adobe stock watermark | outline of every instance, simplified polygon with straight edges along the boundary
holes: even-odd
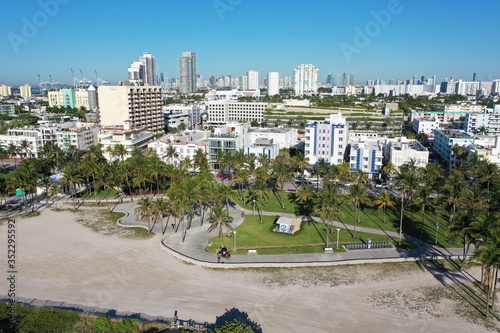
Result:
[[[387,8],[379,11],[371,11],[370,13],[373,18],[373,20],[367,22],[362,30],[358,25],[353,28],[355,34],[352,45],[343,41],[339,46],[347,62],[350,63],[354,54],[358,54],[369,45],[372,39],[380,35],[383,27],[387,27],[392,20],[393,16],[399,14],[403,9],[399,0],[390,0],[387,4]]]
[[[21,18],[22,23],[20,33],[12,32],[12,31],[7,34],[8,39],[14,52],[18,54],[20,45],[26,44],[36,36],[40,30],[48,24],[49,18],[53,18],[59,13],[60,5],[66,4],[71,0],[41,0],[37,2],[40,9],[32,15],[31,19],[24,17]]]
[[[232,12],[236,6],[240,5],[243,1],[244,0],[214,0],[213,2],[213,6],[221,22],[222,21],[224,20],[224,16],[226,12]]]

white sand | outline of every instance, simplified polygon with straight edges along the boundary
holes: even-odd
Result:
[[[101,235],[75,222],[76,217],[73,213],[45,210],[40,217],[17,220],[17,296],[22,297],[65,302],[169,317],[177,310],[180,318],[212,322],[226,310],[235,307],[245,312],[262,326],[264,332],[453,332],[487,332],[485,328],[462,318],[455,310],[457,306],[464,307],[468,304],[440,296],[429,299],[430,291],[437,290],[439,295],[445,292],[455,293],[448,288],[443,288],[438,280],[426,270],[415,268],[403,271],[397,267],[381,265],[255,271],[247,270],[212,270],[182,263],[159,248],[160,236],[147,240],[133,240]],[[6,223],[0,227],[3,248],[0,260],[1,267],[6,267]],[[6,294],[7,286],[6,279],[0,279],[0,294]],[[397,272],[385,272],[391,267]]]

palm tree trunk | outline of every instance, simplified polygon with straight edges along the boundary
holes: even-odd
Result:
[[[259,223],[261,224],[263,223],[262,216],[260,210],[258,206],[258,204],[254,205],[256,206],[259,217]]]
[[[403,221],[404,209],[404,194],[403,192],[401,199],[401,205],[400,222],[399,239],[399,243],[401,246],[402,234]]]
[[[461,270],[463,270],[465,266],[467,252],[468,250],[468,248],[466,240],[466,236],[464,234],[463,239],[463,244],[464,242],[463,249],[463,257],[462,261]]]
[[[491,307],[494,308],[495,299],[496,289],[498,278],[498,268],[499,267],[495,268],[495,276],[493,280],[494,281],[493,284],[492,299],[492,303]]]

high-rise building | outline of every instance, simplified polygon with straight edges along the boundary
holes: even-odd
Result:
[[[20,94],[22,98],[28,98],[32,97],[32,90],[30,85],[28,84],[24,84],[26,85],[20,86]]]
[[[349,82],[349,79],[346,73],[343,73],[342,76],[342,86],[344,86],[344,87],[348,85],[349,84],[348,80]]]
[[[325,84],[326,82],[326,85],[332,85],[333,87],[333,77],[332,73],[328,73],[330,74],[327,74],[326,80]]]
[[[294,71],[294,92],[296,96],[317,94],[318,88],[318,75],[319,69],[315,68],[315,66],[311,64],[300,64]]]
[[[349,78],[349,85],[354,85],[355,83],[355,77],[354,73],[350,73]]]
[[[139,127],[143,126],[149,131],[156,133],[163,131],[162,92],[161,87],[157,86],[99,86],[99,107],[102,126],[113,126],[121,124],[126,120],[132,121],[134,125]]]
[[[0,97],[7,97],[12,95],[12,87],[4,84],[3,83],[0,87]]]
[[[248,82],[248,90],[255,90],[259,89],[259,73],[258,71],[250,70],[247,72]]]
[[[308,158],[309,163],[312,165],[323,159],[327,163],[334,165],[340,165],[344,160],[344,155],[348,146],[348,124],[345,117],[332,114],[322,122],[309,122],[305,127],[305,151],[304,155]]]
[[[197,92],[196,84],[197,80],[196,71],[196,54],[193,52],[183,52],[182,56],[179,59],[179,92],[184,94],[193,93]]]
[[[160,73],[159,80],[158,84],[160,84],[164,82],[164,73]]]
[[[246,75],[244,75],[239,77],[239,85],[241,90],[248,90],[248,76]]]
[[[267,78],[268,96],[280,95],[279,94],[279,73],[277,72],[269,72]]]
[[[155,86],[156,84],[156,72],[155,57],[153,56],[149,53],[145,53],[140,57],[140,61],[144,64],[144,72],[143,85]]]
[[[128,79],[132,85],[147,85],[152,86],[156,85],[156,77],[155,58],[149,53],[144,53],[139,59],[139,61],[134,61],[128,69]]]
[[[342,74],[337,74],[335,75],[334,84],[336,86],[342,86]]]

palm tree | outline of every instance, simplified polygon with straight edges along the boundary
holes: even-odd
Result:
[[[361,223],[360,218],[361,208],[361,204],[368,199],[367,191],[365,186],[361,184],[355,184],[349,188],[349,192],[351,197],[351,201],[355,209],[355,214],[354,231],[353,238],[356,238],[356,225],[357,223]]]
[[[396,176],[396,185],[400,187],[401,203],[400,221],[399,236],[399,241],[401,244],[403,229],[404,205],[404,200],[408,197],[408,206],[410,202],[411,204],[412,194],[418,185],[418,176],[415,168],[412,163],[402,164]]]
[[[247,181],[248,173],[246,170],[242,169],[237,169],[237,170],[231,181],[232,184],[236,184],[238,187],[238,193],[241,200],[243,200],[243,195],[242,190],[243,192],[243,186]]]
[[[193,159],[193,164],[195,169],[201,172],[202,171],[211,169],[210,168],[210,166],[208,162],[207,155],[201,148],[198,148],[195,153],[195,155]]]
[[[457,214],[456,218],[453,221],[449,226],[447,231],[453,239],[454,236],[459,236],[463,244],[463,257],[462,262],[461,269],[464,269],[468,250],[472,241],[471,225],[477,217],[472,215],[471,211],[465,210],[460,210]]]
[[[304,175],[304,173],[305,169],[310,167],[310,165],[308,159],[302,152],[303,151],[299,151],[294,157],[294,164],[297,169],[299,169],[300,175],[302,178]]]
[[[302,213],[305,215],[310,215],[313,204],[313,199],[315,198],[316,194],[311,184],[303,184],[299,186],[295,195],[295,202],[299,203],[304,208]]]
[[[259,223],[263,224],[262,216],[259,207],[260,205],[264,205],[262,201],[262,197],[260,197],[258,193],[255,189],[251,188],[249,188],[245,202],[244,201],[245,205],[251,204],[252,206],[252,211],[253,211],[257,210],[259,218]]]
[[[468,151],[466,147],[465,146],[461,146],[457,144],[456,144],[452,147],[452,151],[456,161],[460,163],[462,163],[467,156],[468,155]]]
[[[340,193],[338,187],[330,183],[326,183],[324,189],[318,193],[318,198],[315,205],[314,212],[316,214],[325,222],[327,229],[327,236],[331,231],[330,226],[333,222],[335,218],[339,218],[343,213],[342,209],[347,203],[344,196]],[[325,247],[328,247],[328,236],[325,242]]]
[[[275,161],[272,167],[273,176],[277,183],[279,187],[281,195],[281,203],[282,209],[285,209],[284,188],[284,183],[291,178],[292,173],[289,168],[286,162],[285,158],[278,156]]]
[[[21,150],[20,149],[18,146],[11,142],[8,146],[7,149],[7,153],[9,156],[9,157],[14,159],[15,163],[15,167],[17,168],[17,159],[15,159],[20,153]]]
[[[59,195],[61,192],[61,188],[58,184],[53,182],[49,187],[47,192],[49,197],[51,197],[56,209],[57,209],[57,205],[54,199],[54,197]]]
[[[148,197],[144,197],[138,200],[139,209],[140,219],[142,219],[142,217],[146,216],[148,221],[148,231],[151,232],[150,221],[150,217],[152,213],[153,205],[152,199]]]
[[[119,144],[119,143],[114,145],[113,150],[114,155],[119,157],[118,158],[122,161],[123,161],[125,156],[129,153],[128,152],[126,148],[123,144]]]
[[[389,161],[382,167],[383,178],[385,181],[389,180],[389,175],[394,173],[397,171],[395,166],[394,165],[391,161]]]
[[[186,156],[180,163],[180,168],[187,170],[191,169],[193,165],[193,162],[189,156]]]
[[[155,216],[155,221],[154,223],[155,225],[159,218],[161,225],[162,234],[164,233],[163,220],[163,216],[168,209],[168,203],[161,198],[158,198],[152,202],[151,207],[151,214]]]
[[[421,221],[421,231],[419,232],[423,233],[425,218],[426,208],[430,206],[432,201],[432,199],[430,196],[432,192],[432,188],[428,186],[422,186],[417,189],[417,204],[420,205],[421,209],[422,220]]]
[[[465,176],[459,171],[454,169],[450,173],[443,186],[443,191],[444,195],[448,198],[448,202],[451,206],[450,211],[449,222],[452,223],[454,216],[457,207],[463,199],[464,195],[467,188],[467,184],[463,181]]]
[[[80,174],[80,170],[77,168],[75,164],[71,163],[66,166],[64,170],[64,174],[61,180],[61,183],[69,185],[72,190],[73,204],[75,211],[76,209],[76,203],[75,198],[76,200],[77,185],[81,183],[83,179],[82,178]]]
[[[26,158],[29,158],[30,153],[31,155],[32,142],[31,142],[26,139],[24,139],[20,141],[20,147],[22,151],[23,152],[24,152]]]
[[[165,155],[162,157],[165,158],[166,156],[166,162],[170,164],[175,164],[175,160],[179,158],[179,154],[174,147],[171,144],[167,146],[167,149]]]
[[[316,190],[319,190],[319,181],[320,177],[323,178],[327,172],[329,168],[324,158],[320,158],[318,162],[314,165],[312,173],[317,176],[317,181]]]
[[[210,217],[208,218],[209,226],[208,230],[209,232],[218,227],[218,238],[222,238],[221,242],[224,247],[224,241],[223,236],[222,227],[225,226],[232,229],[231,223],[233,219],[229,214],[227,210],[220,204],[219,204],[212,208]]]
[[[218,184],[217,192],[218,198],[218,203],[222,203],[221,204],[225,203],[226,207],[226,208],[229,212],[229,201],[235,201],[236,199],[235,193],[231,187],[223,184]]]
[[[471,261],[470,265],[480,265],[483,269],[485,273],[482,283],[486,291],[486,304],[485,317],[489,317],[490,302],[490,298],[494,298],[496,287],[498,272],[500,265],[500,249],[499,245],[500,241],[499,232],[497,232],[497,236],[494,241],[487,243],[482,247],[476,249],[473,256],[473,261]]]
[[[391,195],[388,191],[382,191],[375,199],[373,202],[374,205],[378,207],[378,209],[383,209],[384,214],[384,218],[383,223],[386,224],[386,211],[387,207],[391,208],[395,206],[396,202],[393,199]]]
[[[477,171],[480,181],[487,184],[486,188],[488,196],[490,195],[490,185],[491,183],[494,179],[499,177],[499,169],[497,165],[492,163],[490,163],[487,161],[483,161],[479,166]]]

